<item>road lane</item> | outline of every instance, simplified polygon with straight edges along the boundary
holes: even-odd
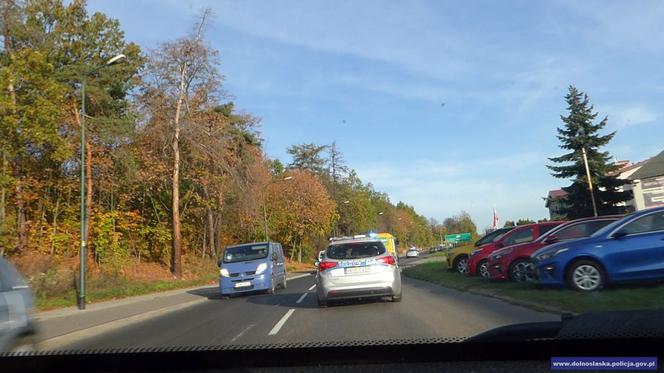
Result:
[[[305,342],[325,342],[336,341],[447,337],[467,337],[492,328],[513,323],[536,321],[556,320],[559,316],[533,311],[494,299],[439,287],[429,283],[403,277],[403,301],[398,303],[386,301],[348,301],[325,308],[317,308],[313,275],[289,281],[288,289],[279,291],[273,295],[255,295],[224,299],[212,296],[210,300],[195,306],[121,329],[71,344],[67,348],[91,348],[235,345]],[[214,295],[216,289],[212,288],[208,295]]]
[[[421,281],[403,277],[403,301],[396,303],[388,301],[348,301],[321,309],[317,307],[315,296],[307,297],[288,323],[296,327],[284,328],[275,338],[277,343],[285,343],[295,341],[308,342],[331,341],[407,339],[447,337],[467,337],[500,326],[524,322],[558,320],[560,316],[534,311],[506,303],[496,299],[475,295],[444,288]]]
[[[294,304],[313,282],[313,275],[288,281],[288,289],[279,291],[274,295],[260,294],[222,299],[218,295],[218,287],[207,288],[200,292],[201,297],[210,297],[209,301],[144,322],[70,344],[59,349],[107,348],[126,347],[185,346],[201,346],[235,344],[246,344],[257,337],[265,338],[286,312],[289,304]]]

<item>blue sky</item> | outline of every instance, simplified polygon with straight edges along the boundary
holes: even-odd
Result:
[[[239,108],[262,118],[260,129],[268,156],[288,162],[286,147],[297,142],[336,143],[363,180],[388,193],[393,203],[401,200],[414,206],[421,214],[441,220],[462,210],[468,211],[481,229],[489,225],[494,205],[503,220],[523,217],[538,218],[549,216],[542,199],[550,190],[570,183],[551,177],[546,167],[547,158],[561,154],[555,134],[565,107],[563,98],[570,83],[587,92],[601,116],[609,116],[608,130],[619,131],[608,149],[617,159],[642,160],[664,150],[664,42],[664,3],[656,1],[449,1],[237,1],[91,0],[87,8],[119,19],[128,39],[147,49],[186,34],[202,8],[211,7],[216,15],[206,34],[211,45],[220,51],[225,87]]]

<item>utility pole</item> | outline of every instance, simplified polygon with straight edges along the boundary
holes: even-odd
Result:
[[[86,114],[86,99],[85,90],[87,77],[103,67],[112,65],[126,58],[124,54],[119,54],[107,61],[106,64],[93,69],[87,72],[86,76],[81,78],[81,113],[80,117],[81,159],[80,195],[81,199],[80,214],[80,243],[79,258],[80,262],[79,271],[79,288],[77,300],[77,305],[80,310],[85,309],[86,297],[86,284],[85,280],[86,274],[86,259],[87,255],[86,251],[87,247],[86,236],[88,220],[86,205],[86,130],[85,120]]]
[[[593,188],[592,181],[587,155],[586,149],[585,142],[581,141],[581,146],[582,154],[585,168],[588,185],[588,188],[590,193],[594,216],[598,216],[596,202]],[[578,136],[583,137],[585,136],[585,130],[582,126],[578,131]]]
[[[594,216],[598,216],[595,198],[593,188],[590,171],[585,147],[586,146],[582,147],[582,151],[585,168],[588,184],[589,191],[590,193],[593,210]]]

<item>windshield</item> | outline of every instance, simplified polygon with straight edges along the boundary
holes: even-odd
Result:
[[[285,344],[468,337],[508,324],[560,320],[560,314],[664,308],[664,245],[661,215],[639,221],[611,239],[605,236],[622,223],[587,224],[565,231],[555,225],[580,219],[606,219],[664,207],[664,1],[558,1],[216,0],[0,0],[0,255],[25,281],[14,285],[0,273],[0,336],[19,322],[3,322],[18,309],[34,316],[35,349],[94,349]],[[552,233],[563,243],[533,257]],[[5,299],[28,299],[31,293],[33,307],[6,306]],[[23,341],[23,337],[10,341],[0,338],[0,351]]]
[[[223,263],[229,263],[254,260],[266,258],[268,254],[269,250],[267,245],[248,245],[246,246],[230,247],[225,250],[223,256]]]
[[[475,246],[481,246],[488,243],[494,242],[500,239],[503,235],[511,230],[510,228],[506,228],[502,229],[499,229],[492,232],[486,235],[479,240],[475,243]]]
[[[340,260],[349,259],[358,259],[371,257],[380,255],[385,253],[386,249],[381,242],[362,242],[358,243],[349,243],[329,246],[326,252],[326,257],[330,259]]]
[[[590,236],[592,237],[600,237],[605,236],[623,224],[633,216],[633,214],[629,214],[622,218],[610,223],[597,231]]]

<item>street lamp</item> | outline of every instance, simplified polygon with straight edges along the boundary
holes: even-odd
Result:
[[[80,182],[81,188],[80,227],[80,246],[79,257],[80,261],[79,276],[79,290],[77,302],[78,309],[82,310],[85,309],[85,282],[86,250],[87,244],[85,235],[87,226],[86,201],[85,178],[85,165],[86,159],[85,142],[86,129],[85,124],[86,110],[85,101],[86,103],[85,89],[87,77],[101,68],[115,64],[126,58],[125,54],[118,54],[110,59],[103,65],[95,68],[89,71],[85,75],[81,77],[81,117],[80,122],[81,152],[81,171]]]
[[[584,141],[581,146],[583,159],[587,178],[589,192],[590,192],[591,199],[593,210],[594,216],[598,216],[595,198],[593,188],[590,171]],[[578,133],[578,137],[585,137],[585,131],[583,128],[579,128]]]
[[[265,194],[263,191],[262,202],[263,206],[264,224],[264,234],[266,242],[269,242],[269,239],[268,226],[266,209],[265,200]],[[292,176],[288,176],[281,179],[274,180],[268,183],[265,187],[266,187],[276,182],[281,181],[287,181],[293,179],[293,177]]]

